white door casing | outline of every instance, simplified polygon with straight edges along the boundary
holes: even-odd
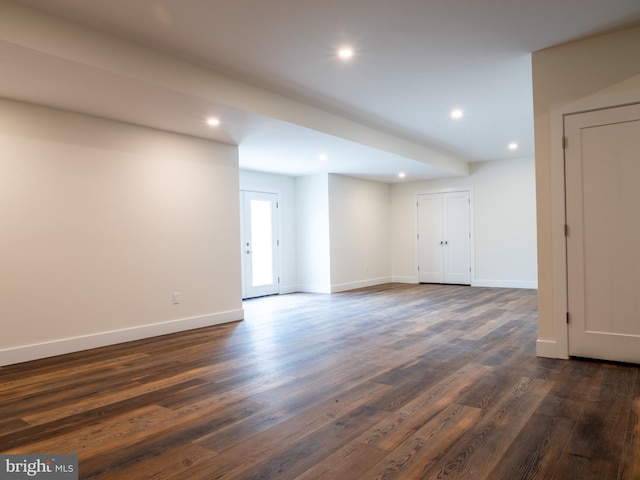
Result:
[[[565,160],[567,279],[567,289],[569,354],[575,356],[640,363],[640,289],[637,284],[640,271],[640,189],[637,182],[640,177],[640,105],[631,105],[565,116],[564,125],[566,141]]]

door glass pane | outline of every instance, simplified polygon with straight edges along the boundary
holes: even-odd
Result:
[[[251,200],[251,231],[252,259],[252,287],[274,284],[273,273],[273,259],[272,255],[273,249],[272,240],[273,236],[272,227],[272,201]]]

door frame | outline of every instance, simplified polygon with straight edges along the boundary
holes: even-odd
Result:
[[[555,333],[555,340],[542,340],[538,338],[536,348],[537,355],[544,357],[569,359],[569,329],[567,324],[568,296],[567,248],[565,233],[566,214],[565,165],[565,151],[563,146],[565,116],[620,107],[640,103],[640,91],[636,92],[626,92],[587,98],[550,110],[550,157],[551,163],[550,172],[551,208],[551,233],[552,237],[551,252],[552,264],[551,268],[552,284],[552,314]]]
[[[474,213],[474,194],[472,186],[462,186],[446,188],[420,190],[414,192],[413,199],[414,246],[414,251],[413,255],[414,261],[413,282],[418,284],[420,281],[418,266],[419,266],[418,223],[418,196],[421,195],[457,192],[465,191],[469,192],[469,196],[470,202],[469,206],[470,212],[470,228],[471,236],[469,245],[470,251],[469,261],[471,270],[470,275],[471,286],[475,286],[475,249],[474,242],[475,238]]]
[[[282,237],[281,215],[279,205],[280,203],[281,193],[278,189],[260,188],[248,188],[239,188],[240,216],[240,237],[241,241],[240,245],[241,249],[241,294],[244,301],[246,293],[245,288],[245,255],[243,254],[244,248],[242,248],[244,244],[244,219],[243,202],[242,198],[244,192],[250,192],[270,194],[276,194],[276,222],[277,230],[276,235],[279,242]],[[280,243],[278,242],[277,271],[278,279],[281,280],[282,270],[282,256],[280,253]],[[281,294],[281,282],[278,281],[278,294]]]

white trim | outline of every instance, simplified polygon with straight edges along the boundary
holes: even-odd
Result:
[[[592,96],[552,109],[550,113],[550,131],[551,187],[551,199],[552,271],[553,285],[552,289],[553,302],[552,311],[555,336],[556,353],[554,358],[569,358],[569,343],[568,326],[566,322],[566,313],[568,309],[567,293],[566,250],[566,243],[564,234],[565,216],[565,189],[564,150],[562,146],[562,138],[564,134],[564,117],[568,115],[603,109],[614,108],[639,102],[640,90],[598,96]]]
[[[281,285],[280,288],[279,294],[288,294],[295,293],[300,291],[298,286],[294,284],[295,285]]]
[[[537,289],[538,285],[537,281],[504,280],[489,280],[481,279],[479,280],[472,280],[471,286],[476,287],[486,287],[509,288]],[[392,276],[392,282],[397,283],[418,284],[419,282],[418,277],[402,276]]]
[[[0,350],[0,366],[18,363],[106,346],[188,330],[237,321],[244,319],[244,309],[230,311],[175,320],[111,331],[70,338]]]
[[[473,186],[462,186],[458,187],[439,188],[429,189],[425,189],[419,190],[415,192],[416,200],[417,202],[417,196],[420,195],[439,193],[449,193],[469,191],[470,193],[473,189]]]
[[[418,284],[419,282],[417,277],[407,276],[393,276],[391,280],[392,282],[397,283]]]
[[[352,282],[341,284],[331,285],[331,293],[335,293],[361,288],[391,283],[392,280],[391,277],[381,277],[381,278],[362,280],[363,281]]]
[[[508,280],[494,280],[476,279],[472,281],[472,287],[486,287],[509,288],[536,289],[539,287],[537,281],[530,281]]]
[[[557,355],[557,344],[555,341],[543,340],[538,339],[536,343],[536,354],[538,357],[553,358],[568,358]]]
[[[323,284],[302,284],[298,285],[295,291],[303,293],[317,293],[326,294],[331,293],[331,287],[327,285]]]
[[[564,117],[562,113],[552,111],[550,119],[551,163],[551,231],[552,235],[551,244],[553,287],[553,300],[552,311],[554,321],[555,341],[555,356],[562,358],[568,358],[568,328],[566,322],[566,314],[568,307],[567,301],[566,254],[566,239],[564,235],[564,226],[566,221],[565,212],[565,185],[564,162],[564,150],[562,146],[564,131]]]

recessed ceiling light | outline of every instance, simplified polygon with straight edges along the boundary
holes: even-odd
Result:
[[[214,127],[215,126],[219,126],[220,124],[220,120],[217,118],[208,118],[207,120],[207,124],[210,126]]]
[[[514,150],[518,149],[518,144],[515,142],[511,142],[510,144],[509,142],[508,149],[510,150]]]
[[[450,112],[450,114],[451,118],[455,119],[459,119],[463,117],[464,113],[463,110],[459,109],[455,109]]]
[[[398,175],[399,178],[404,178],[406,177],[406,173],[404,172],[400,172]]]
[[[322,161],[326,161],[328,158],[329,157],[325,154],[320,154],[318,157],[319,160]]]
[[[341,47],[338,51],[338,57],[343,60],[348,60],[352,58],[354,54],[353,48],[346,46],[345,47]]]

